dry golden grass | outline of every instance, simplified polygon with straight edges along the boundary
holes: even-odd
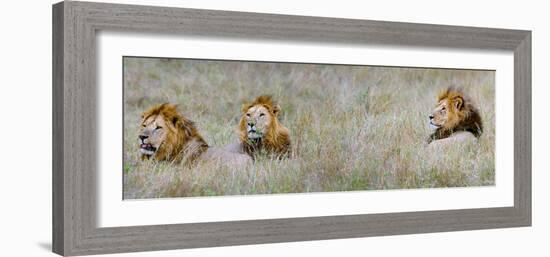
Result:
[[[325,65],[208,61],[144,58],[124,58],[124,198],[129,199],[190,196],[315,192],[384,189],[455,187],[494,185],[494,144],[495,140],[494,71],[478,71]],[[217,163],[202,163],[191,169],[176,164],[139,161],[137,135],[140,113],[151,106],[163,102],[177,103],[184,115],[195,121],[205,140],[212,146],[221,146],[238,141],[236,128],[240,115],[240,104],[262,94],[269,94],[280,103],[282,110],[280,121],[291,130],[293,157],[282,161],[261,158],[243,170],[233,170]],[[427,125],[428,115],[433,107],[438,91],[450,85],[461,86],[478,107],[484,120],[485,130],[479,141],[441,149],[436,152],[429,149],[425,142],[430,132]]]

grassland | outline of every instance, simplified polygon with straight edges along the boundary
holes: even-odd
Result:
[[[178,60],[174,59],[128,58],[124,62],[124,199],[193,196],[234,195],[339,191],[478,186],[494,185],[495,176],[494,155],[495,130],[494,71],[480,71],[327,65]],[[238,141],[236,130],[242,103],[262,94],[270,94],[282,107],[280,121],[291,130],[293,157],[285,160],[257,159],[254,164],[239,170],[231,169],[215,163],[199,163],[196,167],[186,168],[176,164],[145,162],[139,160],[137,137],[140,113],[152,105],[164,102],[177,103],[185,116],[196,122],[203,136],[211,146],[222,146]],[[479,108],[486,129],[477,142],[435,150],[426,147],[426,139],[430,132],[427,125],[429,113],[434,106],[438,91],[450,85],[461,86]]]

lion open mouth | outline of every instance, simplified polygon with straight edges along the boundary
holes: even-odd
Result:
[[[157,148],[152,145],[148,143],[144,143],[140,145],[140,150],[142,154],[148,155],[152,155],[156,152]]]

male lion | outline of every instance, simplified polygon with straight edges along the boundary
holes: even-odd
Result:
[[[483,131],[482,119],[478,111],[460,89],[449,87],[438,94],[438,104],[429,116],[429,120],[430,127],[433,131],[428,140],[428,144],[441,139],[441,142],[446,141],[466,140],[474,138],[479,138]]]
[[[289,157],[290,153],[290,133],[288,129],[280,123],[277,117],[280,112],[280,106],[274,103],[270,96],[263,95],[256,98],[253,102],[244,104],[242,108],[243,114],[238,125],[240,144],[229,146],[230,151],[244,152],[252,157],[258,153],[264,152],[277,158]]]
[[[142,114],[141,128],[138,136],[140,144],[139,148],[142,160],[151,159],[158,161],[183,162],[187,164],[191,164],[198,160],[216,160],[233,165],[243,165],[251,161],[250,157],[244,154],[233,153],[216,148],[209,147],[198,131],[194,123],[179,113],[175,105],[165,103],[154,106]]]

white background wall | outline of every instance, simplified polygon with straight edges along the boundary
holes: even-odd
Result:
[[[169,251],[126,254],[116,256],[360,256],[373,255],[396,256],[550,256],[548,245],[550,234],[549,182],[547,145],[550,141],[546,133],[549,129],[547,94],[550,94],[550,80],[548,75],[550,52],[550,29],[547,6],[544,1],[476,1],[466,0],[449,2],[420,0],[410,1],[403,0],[363,1],[340,0],[336,1],[294,0],[261,1],[245,0],[144,1],[135,0],[126,2],[167,4],[197,8],[366,19],[504,28],[527,29],[533,32],[533,227],[523,228],[429,234],[336,240]],[[50,253],[51,241],[51,5],[54,1],[11,1],[3,3],[0,15],[1,36],[0,45],[0,106],[3,113],[0,125],[0,160],[3,164],[0,169],[0,188],[2,203],[0,211],[0,256],[54,256]]]

